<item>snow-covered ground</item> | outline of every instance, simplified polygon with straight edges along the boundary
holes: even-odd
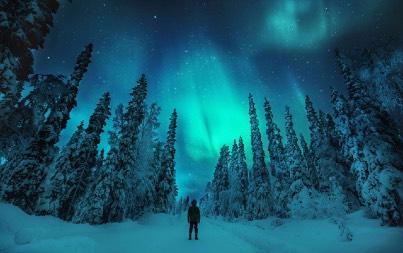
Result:
[[[45,217],[29,216],[14,206],[6,204],[0,204],[0,252],[53,253],[64,252],[72,253],[76,252],[95,253],[109,252],[118,253],[153,252],[198,253],[229,252],[233,253],[242,252],[248,253],[259,252],[265,253],[292,252],[335,252],[339,253],[356,252],[403,252],[403,228],[380,227],[378,221],[364,218],[362,210],[346,217],[345,223],[353,235],[353,241],[347,241],[340,236],[340,231],[337,225],[329,219],[321,220],[295,220],[287,219],[280,222],[274,218],[260,221],[233,223],[215,219],[203,218],[200,227],[200,241],[187,241],[187,224],[184,216],[157,215],[147,216],[136,222],[128,221],[123,223],[94,226],[68,223],[53,217]]]

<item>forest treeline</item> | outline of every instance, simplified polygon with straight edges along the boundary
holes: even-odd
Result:
[[[52,215],[68,221],[96,224],[118,221],[128,218],[134,219],[146,212],[169,212],[174,208],[177,191],[175,176],[175,151],[177,119],[176,109],[172,113],[166,140],[162,142],[158,137],[160,107],[156,104],[146,105],[147,81],[145,75],[141,75],[130,94],[130,100],[126,106],[118,105],[114,114],[112,130],[108,132],[109,138],[109,151],[105,155],[103,150],[99,151],[100,137],[111,114],[110,104],[111,98],[108,92],[103,94],[89,119],[88,124],[80,123],[66,145],[60,149],[57,146],[61,132],[66,126],[72,110],[77,104],[77,95],[80,84],[91,62],[93,45],[89,43],[78,56],[72,74],[68,77],[61,75],[32,73],[33,59],[32,50],[43,46],[44,40],[53,22],[53,16],[58,8],[58,0],[43,1],[1,1],[0,6],[0,48],[0,95],[0,155],[1,159],[0,176],[0,200],[16,205],[29,214]]]
[[[348,89],[345,96],[331,87],[332,113],[326,113],[315,108],[309,96],[305,97],[305,106],[310,134],[310,143],[306,142],[303,135],[297,136],[290,108],[285,107],[285,133],[280,133],[280,129],[274,120],[270,101],[265,98],[264,107],[268,145],[266,158],[253,96],[249,94],[249,111],[253,160],[251,168],[247,167],[243,139],[235,140],[231,148],[226,145],[222,146],[212,181],[207,184],[205,195],[200,200],[205,214],[235,218],[261,219],[269,216],[307,218],[341,216],[365,206],[370,216],[380,218],[383,224],[395,226],[401,224],[403,207],[403,147],[402,143],[403,101],[403,50],[387,44],[369,49],[362,49],[349,52],[349,56],[336,50],[335,59]]]

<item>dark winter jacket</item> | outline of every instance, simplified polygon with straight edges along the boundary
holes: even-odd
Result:
[[[199,223],[200,221],[200,211],[198,207],[193,205],[188,209],[188,222],[195,222]]]

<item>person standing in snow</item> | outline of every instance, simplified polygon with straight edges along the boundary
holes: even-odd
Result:
[[[193,239],[192,238],[192,231],[194,227],[195,233],[195,240],[198,240],[198,225],[200,222],[200,211],[198,207],[196,206],[197,202],[196,200],[192,200],[191,205],[188,210],[188,222],[190,226],[189,229],[189,240]]]

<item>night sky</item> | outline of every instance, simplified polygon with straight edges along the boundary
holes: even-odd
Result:
[[[141,73],[145,73],[149,81],[148,103],[156,102],[162,107],[161,120],[161,138],[165,139],[169,116],[174,107],[179,113],[176,169],[180,195],[198,195],[211,177],[222,144],[232,144],[233,139],[242,135],[246,143],[247,153],[250,160],[250,134],[247,99],[249,91],[255,96],[265,147],[267,151],[263,112],[263,100],[265,96],[271,101],[275,118],[280,127],[284,125],[283,114],[285,105],[289,105],[294,115],[296,131],[309,137],[304,108],[304,96],[309,93],[315,105],[325,111],[330,111],[329,96],[329,85],[344,91],[344,84],[335,65],[333,56],[335,48],[348,49],[370,46],[391,36],[401,42],[403,30],[402,1],[375,0],[359,1],[296,0],[271,1],[223,0],[212,1],[125,0],[108,1],[94,0],[63,2],[56,15],[54,26],[46,40],[45,48],[35,52],[35,69],[36,73],[71,74],[75,58],[87,43],[92,42],[94,46],[93,61],[80,87],[77,106],[73,111],[67,128],[63,133],[60,145],[64,144],[81,120],[87,121],[102,92],[111,91],[113,109],[119,103],[127,104],[130,91]],[[101,145],[106,147],[108,138],[105,134]]]

